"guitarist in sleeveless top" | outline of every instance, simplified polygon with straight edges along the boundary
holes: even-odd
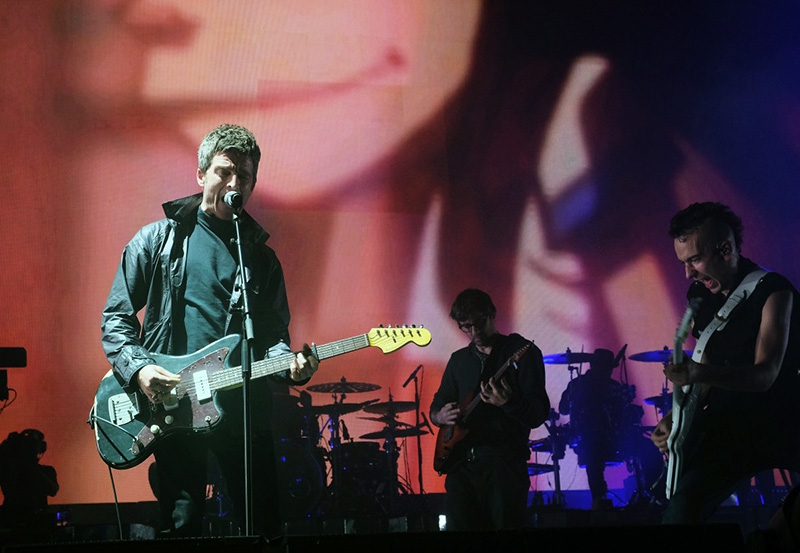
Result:
[[[456,351],[451,355],[430,408],[430,420],[440,428],[437,440],[437,470],[446,474],[445,487],[446,491],[445,510],[448,531],[487,529],[510,529],[524,526],[528,491],[530,484],[527,467],[530,431],[543,423],[549,414],[550,402],[546,391],[543,358],[539,348],[518,334],[502,335],[495,327],[496,308],[487,292],[468,288],[459,294],[452,305],[450,316],[469,340],[469,345]]]
[[[674,386],[699,391],[690,426],[684,429],[687,444],[681,452],[681,469],[663,517],[663,523],[700,523],[706,521],[720,503],[732,494],[741,483],[761,471],[781,468],[793,471],[800,469],[800,433],[793,431],[800,414],[798,371],[800,367],[800,305],[797,291],[787,279],[774,272],[752,275],[760,267],[742,255],[742,221],[727,206],[714,202],[691,204],[673,217],[669,230],[678,260],[683,264],[686,278],[693,281],[689,294],[700,298],[699,309],[694,317],[692,333],[699,340],[693,359],[686,355],[680,364],[668,364],[663,371]],[[662,452],[671,455],[668,444],[673,418],[670,412],[658,424],[651,439]],[[754,281],[756,286],[742,295],[742,281]],[[709,326],[713,329],[704,345],[703,331]],[[742,298],[730,308],[729,297]]]
[[[232,216],[239,213],[254,335],[253,361],[289,353],[289,311],[283,272],[276,253],[265,243],[269,234],[243,210],[255,187],[261,151],[251,131],[237,125],[223,125],[209,132],[199,145],[196,181],[202,193],[163,204],[165,217],[140,229],[124,249],[102,316],[103,347],[121,386],[129,393],[140,390],[154,406],[166,403],[181,378],[157,364],[154,354],[181,356],[198,350],[227,335],[241,332],[241,287],[237,285],[238,260],[232,240],[236,235]],[[209,452],[215,454],[241,526],[245,511],[242,390],[222,390],[218,399],[227,416],[213,434],[171,436],[155,452],[161,532],[164,537],[202,536]],[[252,415],[252,514],[254,531],[268,539],[280,537],[281,523],[271,421],[271,392],[264,379],[253,382],[251,393]],[[306,346],[277,378],[288,384],[305,384],[318,367]],[[238,208],[231,199],[231,194],[238,194]]]

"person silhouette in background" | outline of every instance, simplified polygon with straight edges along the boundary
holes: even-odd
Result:
[[[0,514],[0,527],[8,529],[13,532],[37,534],[47,526],[47,498],[55,496],[59,489],[55,467],[41,464],[40,461],[47,448],[43,433],[35,429],[27,429],[20,432],[11,432],[0,445],[0,485],[4,498]]]
[[[621,459],[621,433],[633,395],[630,387],[612,378],[612,373],[618,362],[613,352],[607,349],[596,349],[590,362],[590,368],[570,382],[562,394],[559,404],[559,413],[570,415],[570,427],[578,436],[576,451],[579,465],[585,466],[589,486],[592,498],[592,509],[606,509],[612,507],[612,501],[607,497],[608,487],[605,478],[605,467],[607,462]]]

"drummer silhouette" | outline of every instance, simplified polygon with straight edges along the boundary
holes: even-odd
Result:
[[[570,414],[570,427],[577,439],[575,448],[580,466],[585,466],[592,499],[592,509],[610,509],[613,504],[608,495],[608,487],[605,478],[606,462],[623,462],[625,430],[631,416],[632,401],[635,394],[631,387],[613,379],[612,372],[619,362],[612,351],[605,349],[596,349],[590,360],[590,369],[571,380],[562,394],[559,404],[559,412],[563,415]]]

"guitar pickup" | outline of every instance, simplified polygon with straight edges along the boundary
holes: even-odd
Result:
[[[139,413],[138,398],[135,393],[129,394],[122,393],[110,396],[107,403],[110,419],[114,424],[122,426],[132,421]]]
[[[201,402],[210,400],[212,397],[212,393],[208,378],[208,372],[203,370],[198,370],[193,373],[193,378],[195,386],[195,392],[197,397],[197,401]]]

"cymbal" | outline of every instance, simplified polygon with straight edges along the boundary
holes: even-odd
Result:
[[[396,419],[387,415],[388,416],[376,417],[358,417],[359,419],[364,420],[369,420],[374,421],[381,422],[388,426],[398,426],[411,427],[414,425],[407,423],[403,422]]]
[[[576,352],[567,351],[567,352],[548,355],[544,356],[543,359],[545,364],[568,364],[590,362],[594,357],[594,353]]]
[[[324,383],[307,386],[307,390],[314,392],[331,393],[359,393],[373,391],[380,389],[381,386],[369,383],[353,382],[347,382],[343,376],[339,382]]]
[[[646,351],[630,355],[628,358],[635,361],[648,362],[668,363],[673,352],[671,349],[661,349],[663,350]],[[683,351],[687,357],[691,357],[693,351]]]
[[[530,440],[529,445],[532,452],[544,452],[553,453],[553,445],[552,440],[549,436],[545,438],[531,441]]]
[[[363,403],[352,404],[338,403],[331,404],[318,406],[312,406],[311,410],[314,415],[341,415],[359,411],[364,407]]]
[[[654,405],[662,411],[668,410],[672,407],[673,401],[673,393],[667,393],[656,396],[652,396],[644,399],[643,402],[649,405]]]
[[[365,434],[360,436],[360,439],[387,439],[404,437],[417,436],[428,434],[428,432],[415,427],[404,429],[393,429],[388,427],[379,431]]]
[[[527,463],[528,475],[531,476],[548,473],[554,471],[553,465],[544,464],[538,463]]]
[[[387,415],[414,410],[416,406],[416,403],[411,401],[391,401],[383,403],[378,403],[364,407],[364,411],[370,413]]]

